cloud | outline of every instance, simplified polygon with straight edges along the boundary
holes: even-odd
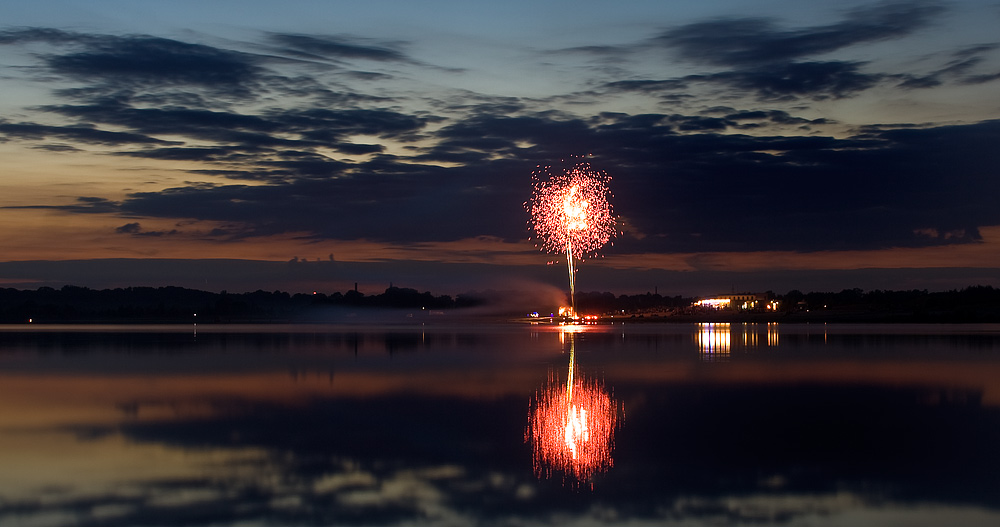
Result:
[[[812,61],[774,64],[710,73],[689,75],[679,79],[661,80],[634,80],[608,82],[601,87],[609,93],[638,92],[666,97],[681,90],[687,90],[699,84],[710,84],[723,85],[741,93],[755,94],[758,99],[766,101],[794,100],[798,98],[820,99],[849,97],[873,87],[883,80],[898,77],[886,74],[862,72],[863,63],[839,61]]]
[[[141,228],[140,223],[136,222],[132,222],[134,223],[129,223],[116,228],[114,232],[125,234],[134,234],[140,232]]]
[[[790,29],[768,19],[722,19],[685,25],[662,33],[654,42],[709,70],[673,79],[624,79],[598,85],[587,96],[688,96],[707,84],[770,101],[750,109],[703,105],[704,110],[600,111],[574,101],[573,111],[548,99],[490,96],[464,91],[438,91],[419,101],[390,89],[352,90],[340,67],[322,72],[307,60],[356,61],[423,67],[396,44],[337,36],[271,33],[253,49],[268,48],[267,55],[149,36],[111,36],[35,28],[0,32],[0,45],[48,44],[53,48],[34,56],[48,73],[62,78],[53,102],[27,109],[40,115],[36,122],[0,121],[0,138],[40,143],[34,147],[69,153],[84,146],[112,156],[147,160],[151,166],[184,166],[200,183],[174,183],[172,188],[133,190],[123,200],[84,196],[73,201],[21,206],[115,217],[119,235],[156,236],[174,231],[143,231],[138,222],[196,220],[223,223],[232,240],[261,236],[294,236],[312,241],[363,240],[412,246],[432,242],[455,242],[486,236],[506,241],[525,240],[523,203],[530,195],[530,173],[537,165],[571,163],[576,155],[592,154],[592,163],[612,174],[617,209],[629,219],[613,251],[686,253],[704,251],[807,251],[979,243],[981,227],[1000,224],[1000,215],[984,196],[995,195],[997,121],[951,126],[901,124],[829,133],[830,119],[801,117],[782,101],[852,97],[881,83],[969,82],[990,72],[982,66],[994,44],[968,46],[945,55],[944,64],[922,76],[866,71],[870,64],[820,56],[856,45],[903,37],[929,25],[944,9],[936,3],[888,4],[852,11],[833,24]],[[214,96],[217,90],[247,93],[238,101]]]
[[[826,118],[808,119],[794,116],[785,111],[777,110],[751,110],[753,111],[725,112],[725,118],[733,128],[760,128],[768,126],[769,124],[788,125],[797,125],[801,127],[808,127],[812,125],[821,125],[832,124],[831,120]]]
[[[831,98],[844,98],[875,86],[885,76],[880,74],[868,74],[861,72],[861,63],[837,61],[826,61],[822,62],[797,62],[702,75],[686,76],[685,81],[700,81],[724,84],[737,89],[756,93],[760,100],[779,100],[800,97],[816,99]]]
[[[40,140],[54,138],[86,144],[109,145],[146,144],[178,144],[177,142],[161,140],[142,134],[115,131],[101,130],[89,125],[71,126],[57,126],[26,122],[13,123],[0,118],[0,134],[4,134],[8,138],[24,140]],[[66,151],[72,145],[63,145],[49,149]]]
[[[904,37],[928,25],[946,10],[942,4],[929,2],[909,2],[905,3],[888,3],[856,9],[847,13],[843,20],[832,24],[796,29],[781,28],[772,19],[758,18],[723,18],[681,26],[665,32],[654,40],[660,44],[675,51],[681,58],[698,63],[726,66],[748,67],[786,62],[827,53],[854,45]]]
[[[138,107],[123,101],[105,101],[98,104],[68,105],[48,105],[39,108],[49,113],[77,119],[82,124],[72,127],[48,127],[40,125],[0,123],[0,133],[30,139],[56,137],[86,142],[178,145],[189,142],[195,145],[122,150],[111,153],[115,155],[150,159],[196,161],[219,165],[231,179],[269,180],[339,176],[349,167],[346,163],[321,154],[316,150],[330,150],[353,156],[377,154],[386,150],[382,144],[354,143],[348,139],[356,135],[374,136],[387,139],[414,140],[432,118],[410,115],[391,110],[374,108],[351,108],[331,110],[322,108],[298,109],[275,109],[256,114],[194,108],[172,107],[160,108]],[[106,132],[93,128],[96,124],[127,129],[133,132]],[[156,136],[181,138],[185,141],[160,141]]]
[[[629,80],[615,81],[604,84],[603,88],[616,92],[634,92],[657,93],[667,91],[674,91],[684,89],[690,86],[689,82],[677,79],[669,80]]]
[[[68,153],[79,152],[82,150],[72,145],[64,144],[44,144],[40,145],[37,145],[31,148],[50,152],[63,153]]]
[[[173,148],[162,148],[120,152],[114,153],[117,155],[155,159],[179,161],[205,161],[209,162],[222,160],[232,154],[235,149],[223,147],[204,148],[196,147],[175,147]]]
[[[58,74],[89,80],[111,78],[144,84],[159,84],[164,83],[180,85],[227,86],[231,88],[241,88],[256,80],[261,71],[250,58],[242,54],[202,45],[155,37],[138,36],[134,37],[106,37],[103,42],[90,44],[84,51],[48,56],[45,62],[52,71]]]
[[[400,51],[388,47],[357,44],[346,37],[308,35],[284,33],[272,33],[268,35],[268,41],[282,46],[282,50],[294,55],[314,59],[358,59],[383,62],[414,62]]]
[[[145,231],[138,222],[133,222],[115,228],[115,232],[119,234],[127,234],[137,236],[143,236],[158,237],[168,235],[174,235],[179,234],[178,230],[174,229],[170,231]]]
[[[1000,77],[1000,73],[981,73],[977,67],[987,63],[987,56],[1000,48],[1000,44],[983,44],[963,48],[949,54],[945,64],[930,72],[922,75],[908,74],[897,76],[903,80],[898,86],[913,89],[934,88],[952,80],[961,84],[978,84],[992,81]]]
[[[344,138],[358,134],[370,135],[386,138],[404,137],[417,132],[431,119],[384,109],[346,109],[330,110],[321,108],[281,110],[273,110],[258,114],[248,114],[229,111],[171,107],[163,108],[138,107],[119,101],[108,101],[98,104],[76,105],[51,105],[40,107],[44,111],[85,121],[124,127],[146,135],[182,136],[187,139],[226,144],[226,148],[245,152],[261,148],[293,147],[300,148],[327,147],[351,153],[369,153],[380,151],[380,146],[349,144]],[[142,156],[184,156],[178,149],[172,149],[128,154]],[[194,156],[219,153],[200,148],[186,155]]]
[[[157,192],[134,193],[123,201],[121,211],[138,217],[184,218],[242,223],[257,235],[296,232],[311,232],[319,239],[366,239],[406,242],[462,239],[490,232],[506,239],[524,238],[523,221],[508,221],[506,211],[520,211],[524,196],[521,185],[510,185],[510,179],[500,177],[503,166],[516,166],[510,173],[522,173],[526,189],[530,176],[530,166],[499,163],[497,167],[482,166],[473,173],[463,170],[376,159],[372,162],[352,166],[350,173],[334,177],[303,178],[305,172],[325,170],[322,162],[317,166],[285,165],[299,175],[295,179],[264,185],[229,185],[180,187]]]
[[[216,96],[237,97],[249,97],[260,87],[268,74],[260,65],[264,60],[260,56],[205,45],[146,35],[121,36],[78,33],[46,28],[27,28],[0,32],[0,44],[15,45],[39,42],[69,48],[65,51],[40,54],[43,66],[51,73],[66,78],[90,83],[89,94],[119,93],[132,89],[156,89],[162,91],[179,88],[196,88],[208,90]]]
[[[83,86],[57,88],[55,92],[64,97],[88,101],[121,100],[126,99],[151,105],[178,105],[198,107],[220,107],[234,102],[258,99],[269,94],[314,98],[317,102],[334,103],[386,100],[383,96],[355,92],[342,86],[335,89],[308,73],[302,72],[290,77],[278,72],[281,67],[301,67],[321,58],[328,63],[324,66],[354,80],[378,80],[390,77],[382,72],[344,70],[329,63],[334,58],[405,62],[426,67],[389,48],[352,43],[347,38],[276,34],[270,34],[270,42],[280,44],[279,48],[264,46],[264,52],[245,51],[148,35],[115,35],[84,33],[36,27],[0,31],[0,45],[27,46],[37,43],[49,44],[49,49],[35,54],[39,61],[34,70],[46,72],[44,80],[51,81],[53,76],[68,82],[83,82]]]
[[[201,111],[141,110],[126,107],[62,106],[51,111],[97,118],[110,125],[134,127],[138,132],[186,134],[218,146],[170,147],[120,151],[119,155],[168,160],[202,161],[207,165],[194,172],[261,182],[265,185],[199,184],[130,194],[122,202],[81,200],[74,204],[47,206],[68,212],[124,214],[134,218],[193,219],[241,225],[242,237],[304,232],[317,240],[362,239],[400,243],[463,240],[486,235],[509,241],[526,238],[521,204],[528,198],[532,165],[552,161],[567,152],[590,152],[595,165],[612,173],[617,210],[629,217],[629,231],[616,241],[616,251],[697,251],[865,249],[977,242],[979,226],[1000,224],[1000,214],[986,197],[1000,192],[991,176],[1000,168],[990,152],[1000,136],[1000,121],[937,127],[896,126],[863,128],[850,137],[740,134],[740,130],[759,130],[776,125],[798,127],[827,125],[824,119],[805,119],[780,110],[711,109],[700,115],[604,113],[588,120],[556,113],[537,113],[510,117],[477,113],[429,132],[422,129],[425,120],[391,111],[284,111],[253,116]],[[335,142],[340,130],[400,137],[420,131],[428,144],[406,158],[380,153],[383,147]],[[312,151],[319,146],[374,155],[364,162],[340,160]],[[967,233],[963,236],[925,236],[922,229]]]
[[[89,214],[114,214],[120,212],[120,203],[102,197],[85,196],[75,198],[74,203],[67,205],[16,205],[0,207],[6,209],[46,209],[57,210],[70,213]]]
[[[633,79],[611,82],[604,86],[612,91],[640,91],[665,96],[701,83],[722,85],[740,92],[751,92],[760,100],[824,99],[850,97],[888,79],[906,77],[863,71],[866,62],[831,59],[825,55],[853,46],[906,37],[932,24],[946,9],[943,5],[931,2],[911,3],[888,3],[856,9],[846,13],[842,20],[830,24],[800,28],[784,28],[771,18],[721,18],[688,24],[665,31],[650,41],[652,46],[672,51],[683,60],[704,66],[723,68],[718,71],[694,74],[674,79]],[[637,42],[631,49],[636,52],[646,46]],[[909,79],[910,86],[920,83],[919,79]]]
[[[51,44],[84,44],[95,43],[101,38],[88,35],[51,28],[45,28],[33,27],[31,28],[8,29],[0,32],[0,45],[16,45],[37,42],[43,42]]]
[[[0,133],[27,141],[54,138],[80,143],[149,147],[112,149],[111,154],[155,160],[202,162],[192,173],[265,184],[190,184],[158,191],[134,192],[124,200],[44,206],[69,212],[125,214],[135,218],[192,219],[239,225],[243,237],[303,232],[317,240],[364,239],[402,243],[460,240],[486,235],[509,241],[526,238],[521,205],[528,196],[530,170],[571,154],[591,153],[596,165],[613,173],[618,210],[627,215],[634,234],[618,238],[616,250],[686,252],[692,251],[861,249],[976,242],[979,226],[1000,224],[1000,217],[983,198],[998,191],[989,175],[998,169],[992,151],[1000,126],[994,121],[958,126],[898,126],[861,128],[851,137],[799,136],[802,127],[822,129],[830,120],[802,118],[784,110],[712,108],[694,115],[606,112],[585,118],[565,112],[535,111],[525,102],[491,100],[479,105],[451,105],[463,113],[437,116],[394,108],[272,108],[256,112],[174,106],[146,107],[125,99],[39,106],[44,112],[77,120],[77,125],[56,127],[29,123],[0,123]],[[840,97],[870,87],[878,76],[860,73],[857,64],[827,61],[778,64],[758,74],[748,70],[691,76],[683,82],[723,82],[778,100],[787,95]],[[609,90],[659,90],[663,83],[624,82],[607,84]],[[968,233],[964,236],[936,237],[915,234],[922,229]],[[388,141],[407,145],[404,153],[388,154]],[[383,141],[352,142],[356,135]],[[339,159],[330,152],[368,158]],[[987,51],[971,49],[965,56]],[[124,131],[99,130],[98,125]]]
[[[664,157],[664,177],[658,182],[648,177],[640,187],[618,177],[616,194],[621,201],[626,195],[643,196],[628,215],[641,231],[653,238],[642,241],[648,245],[659,239],[659,246],[703,250],[747,249],[751,247],[803,250],[826,248],[868,248],[921,245],[932,241],[915,237],[911,229],[932,225],[942,231],[964,230],[974,232],[974,226],[1000,224],[1000,218],[984,199],[999,190],[989,174],[997,169],[996,162],[982,150],[983,142],[995,141],[1000,133],[1000,122],[992,121],[974,125],[917,129],[896,129],[844,139],[822,138],[767,138],[700,136],[677,138]],[[647,217],[659,200],[661,211]]]

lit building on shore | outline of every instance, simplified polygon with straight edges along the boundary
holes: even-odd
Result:
[[[769,299],[767,294],[751,293],[734,293],[702,298],[694,302],[693,306],[707,309],[739,311],[776,311],[778,307],[778,301]]]

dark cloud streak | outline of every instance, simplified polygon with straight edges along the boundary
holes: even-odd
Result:
[[[755,18],[726,18],[686,25],[665,32],[655,40],[678,53],[682,58],[695,62],[715,65],[744,67],[785,62],[835,51],[852,45],[874,42],[906,36],[927,25],[946,10],[943,5],[929,2],[885,3],[877,6],[857,9],[848,13],[844,20],[832,24],[801,29],[782,29],[771,19]]]
[[[84,125],[78,126],[56,126],[33,123],[13,123],[0,119],[0,133],[9,138],[25,140],[37,140],[55,138],[87,144],[112,145],[118,146],[132,144],[179,144],[175,141],[165,141],[141,134],[103,130]],[[65,150],[65,146],[58,149]]]
[[[847,97],[875,86],[884,76],[877,74],[867,74],[860,71],[863,64],[839,61],[826,61],[822,62],[798,62],[703,75],[686,76],[685,81],[701,81],[724,84],[739,90],[755,93],[760,100],[778,100],[804,97],[815,99]]]
[[[282,46],[289,53],[309,58],[340,59],[360,59],[384,62],[412,62],[412,60],[401,52],[387,47],[356,44],[342,37],[279,33],[273,33],[268,35],[269,40]]]
[[[20,205],[0,207],[6,209],[40,209],[57,210],[70,213],[85,214],[116,214],[121,211],[119,203],[102,197],[83,196],[76,198],[74,204],[66,205]]]
[[[666,96],[702,83],[725,86],[737,93],[752,93],[760,100],[773,101],[781,100],[845,98],[871,88],[886,80],[903,78],[903,87],[927,87],[939,84],[938,76],[970,68],[978,59],[968,58],[937,73],[921,78],[905,75],[865,71],[866,62],[828,58],[827,54],[853,46],[906,37],[932,24],[934,20],[946,11],[945,5],[932,2],[887,3],[849,11],[842,20],[831,24],[800,28],[781,28],[775,20],[764,18],[722,18],[689,24],[668,30],[651,41],[653,46],[671,51],[685,61],[710,67],[721,67],[721,70],[694,74],[675,79],[632,79],[607,83],[604,87],[612,92],[637,91]],[[636,43],[634,51],[647,46]],[[969,53],[977,53],[985,50],[976,48]]]

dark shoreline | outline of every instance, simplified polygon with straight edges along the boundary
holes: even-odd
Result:
[[[0,324],[242,324],[337,323],[399,324],[414,323],[465,323],[495,321],[557,323],[553,317],[525,317],[533,308],[541,312],[558,311],[558,306],[541,303],[535,294],[490,291],[464,294],[453,297],[391,286],[379,295],[366,295],[353,290],[328,294],[317,292],[311,294],[257,291],[246,293],[211,292],[173,287],[93,290],[85,287],[67,286],[60,289],[42,288],[35,290],[0,289]],[[577,312],[598,316],[592,323],[901,323],[1000,323],[1000,290],[989,286],[975,286],[946,292],[845,290],[838,293],[802,293],[794,290],[782,295],[768,292],[761,295],[778,302],[778,311],[716,311],[691,307],[694,299],[653,294],[621,295],[594,292],[577,294]]]
[[[614,316],[605,316],[589,321],[581,322],[585,324],[645,324],[652,323],[685,324],[699,323],[706,324],[765,324],[770,323],[793,324],[813,324],[817,323],[850,324],[874,323],[881,324],[969,324],[1000,323],[1000,314],[994,311],[972,312],[942,312],[932,313],[890,312],[838,311],[828,310],[822,311],[795,313],[715,313],[656,315]],[[520,322],[568,323],[573,321],[546,317],[544,318],[519,318]]]

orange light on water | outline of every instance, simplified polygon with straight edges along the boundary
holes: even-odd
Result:
[[[731,347],[731,332],[729,323],[699,323],[699,331],[697,335],[697,339],[699,351],[702,355],[729,355]]]
[[[613,466],[612,452],[614,433],[617,426],[617,405],[596,381],[579,379],[572,385],[564,385],[553,382],[539,391],[530,411],[528,436],[533,448],[533,464],[536,475],[540,477],[552,477],[556,472],[583,482],[597,473],[606,471]]]
[[[552,477],[559,473],[563,478],[582,482],[588,480],[598,473],[606,471],[613,466],[612,454],[615,430],[618,426],[619,405],[599,381],[585,378],[576,371],[575,359],[571,341],[570,362],[566,382],[561,382],[553,374],[547,383],[537,392],[529,408],[529,422],[524,437],[532,446],[534,471],[538,477]]]

